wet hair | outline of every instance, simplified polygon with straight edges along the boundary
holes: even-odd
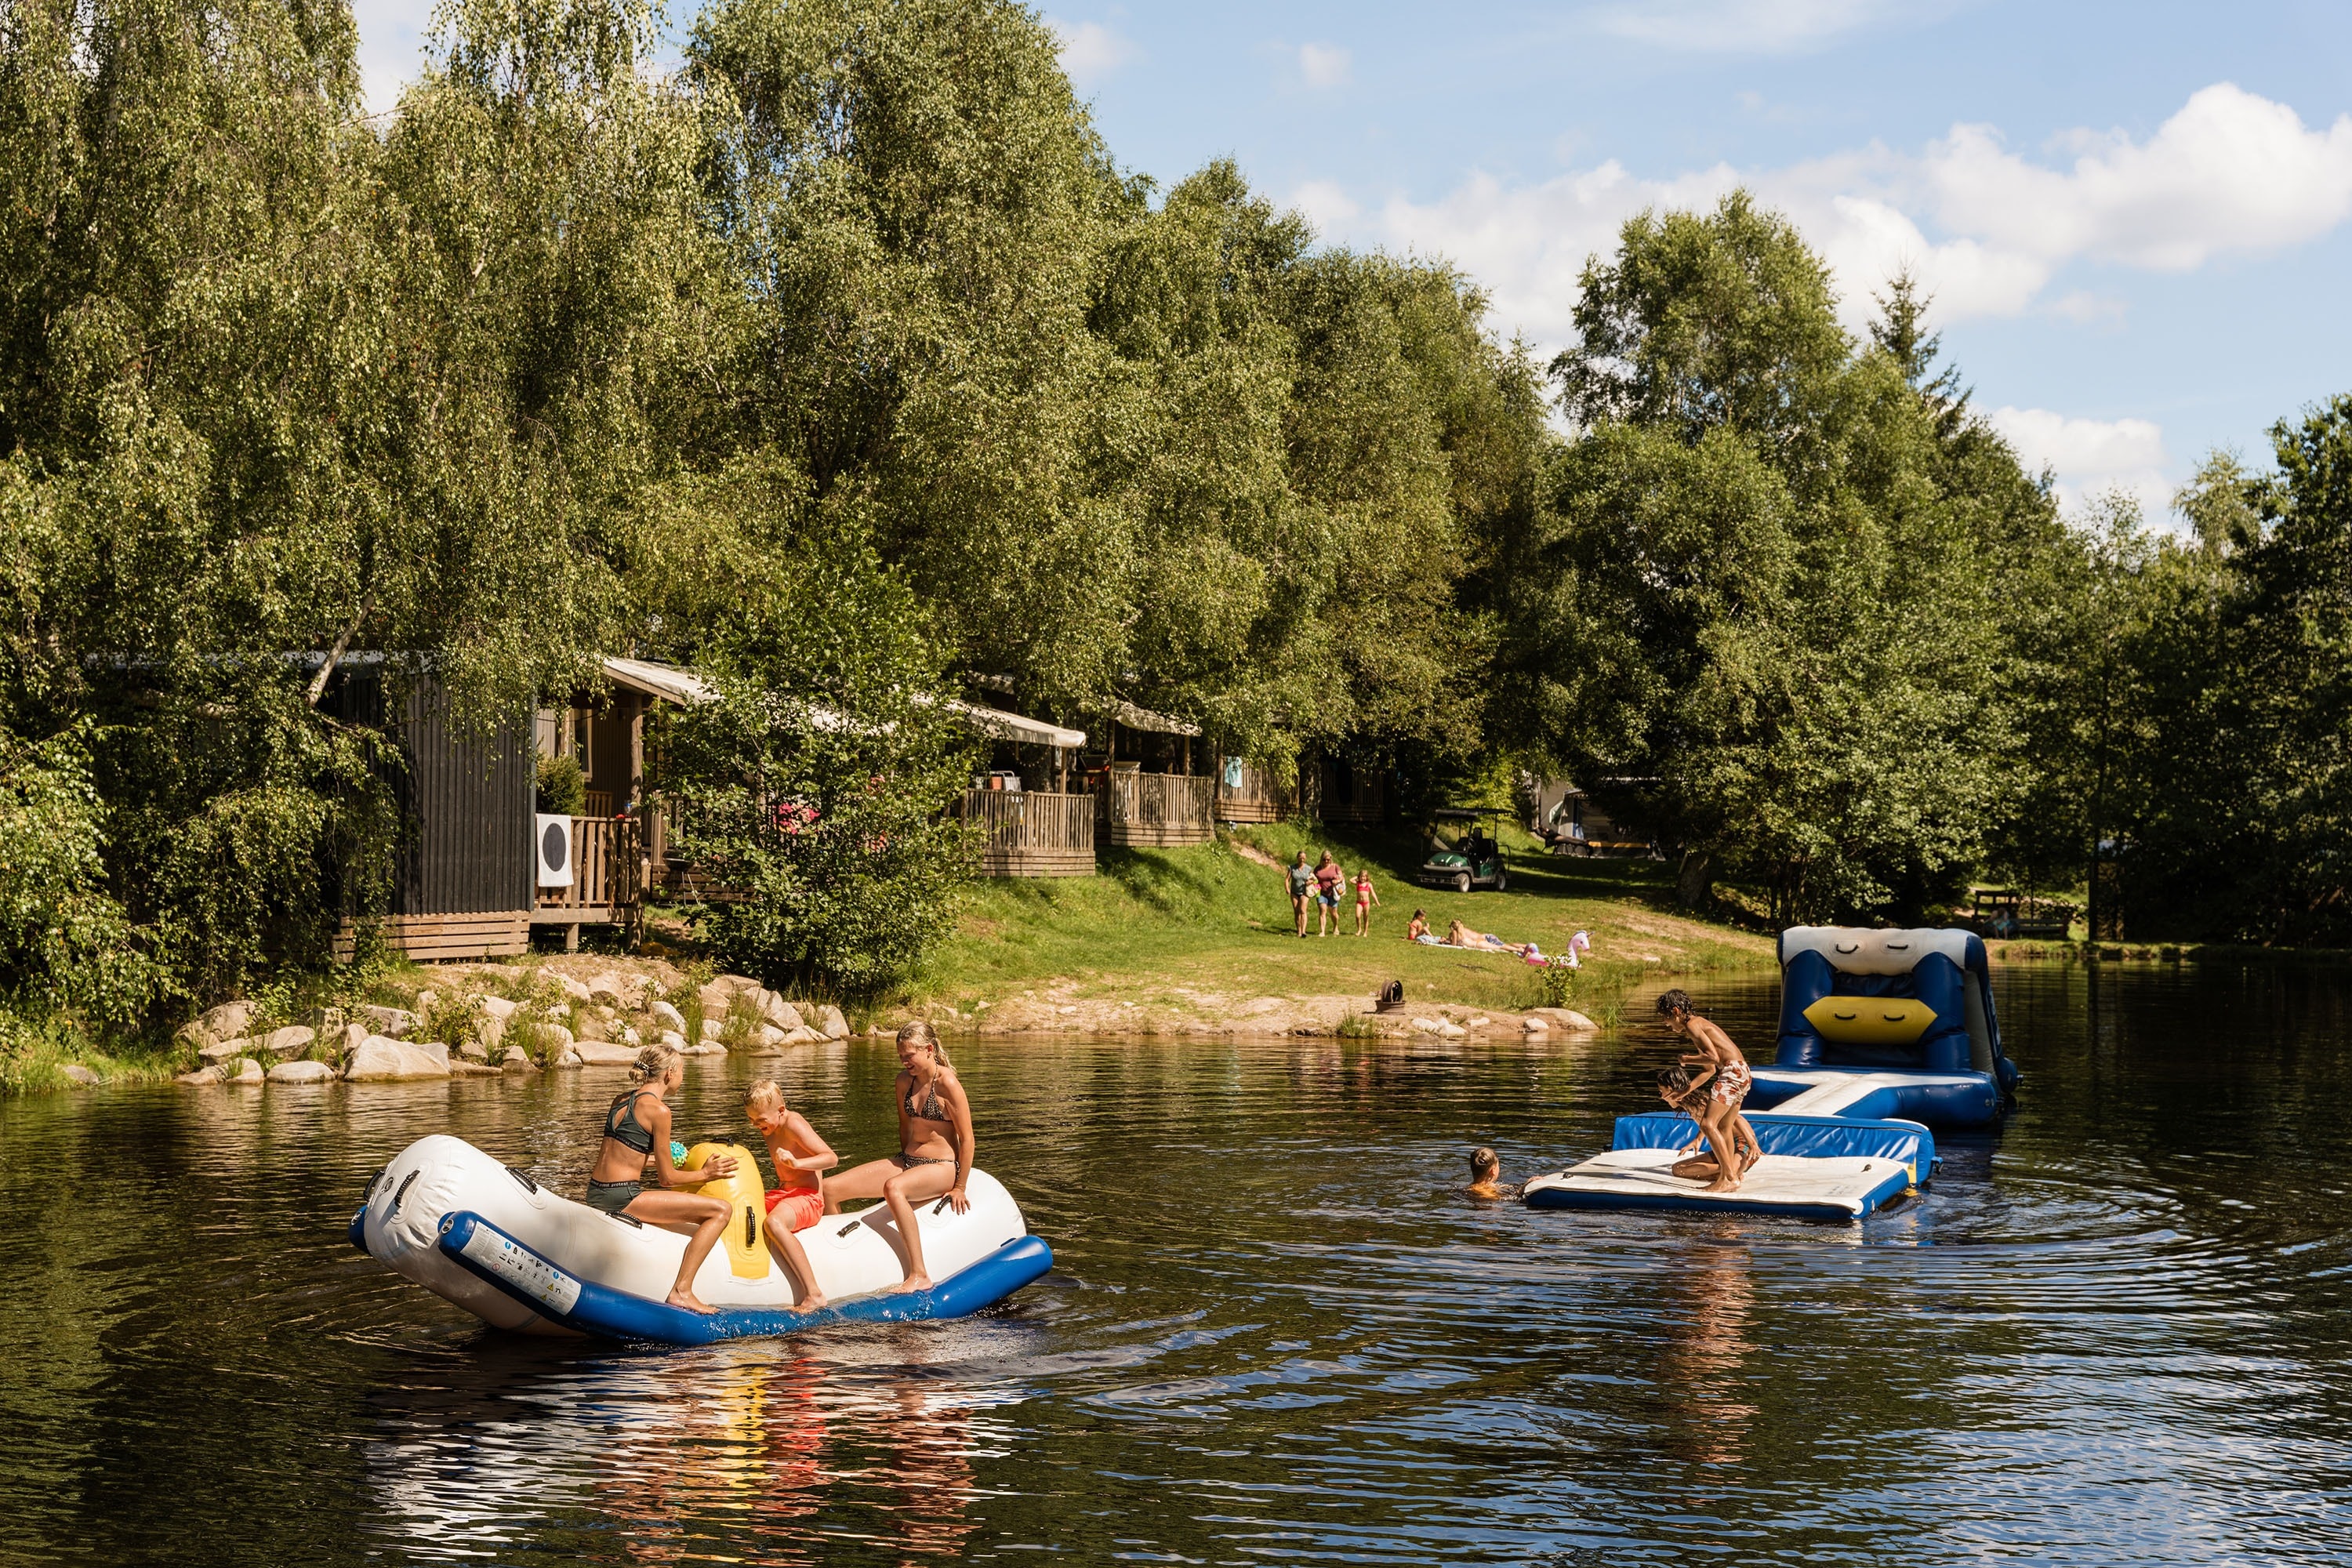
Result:
[[[1482,1146],[1472,1152],[1468,1157],[1474,1176],[1482,1178],[1499,1171],[1499,1158],[1493,1149]]]
[[[1680,1065],[1660,1069],[1655,1079],[1659,1089],[1678,1101],[1692,1089],[1692,1074],[1688,1068]]]
[[[780,1111],[786,1108],[786,1100],[780,1085],[772,1079],[761,1079],[751,1083],[746,1090],[745,1104],[747,1110],[757,1110],[772,1108]]]
[[[917,1019],[905,1024],[898,1029],[896,1038],[900,1045],[911,1042],[927,1047],[936,1060],[943,1066],[952,1065],[932,1025],[928,1020]]]
[[[1693,1005],[1689,994],[1679,987],[1663,993],[1656,1000],[1656,1013],[1663,1017],[1670,1017],[1679,1015],[1687,1017],[1693,1014]]]
[[[643,1047],[637,1054],[629,1069],[629,1081],[631,1089],[661,1079],[671,1065],[682,1059],[681,1053],[672,1047],[658,1042]]]

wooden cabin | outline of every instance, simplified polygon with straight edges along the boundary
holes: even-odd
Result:
[[[954,807],[959,816],[982,825],[986,832],[980,866],[984,876],[1008,878],[1090,876],[1096,873],[1097,817],[1094,801],[1085,793],[1068,792],[1073,763],[1086,746],[1087,734],[986,704],[954,704],[967,725],[989,740],[987,765]]]
[[[1208,753],[1199,725],[1120,701],[1115,705],[1104,728],[1107,745],[1098,763],[1087,770],[1087,789],[1096,798],[1097,833],[1105,842],[1122,847],[1168,847],[1203,845],[1213,841],[1216,780],[1207,768]]]

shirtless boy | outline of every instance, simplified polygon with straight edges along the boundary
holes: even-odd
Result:
[[[805,1253],[793,1233],[814,1226],[824,1212],[822,1173],[836,1166],[839,1158],[800,1114],[788,1109],[779,1084],[765,1079],[754,1082],[747,1091],[746,1110],[751,1122],[764,1137],[782,1190],[768,1192],[764,1235],[802,1289],[799,1310],[813,1310],[826,1304]]]
[[[1739,1110],[1753,1081],[1743,1055],[1726,1032],[1710,1021],[1695,1015],[1688,994],[1676,987],[1658,997],[1657,1011],[1679,1035],[1697,1047],[1679,1058],[1691,1076],[1689,1096],[1679,1103],[1699,1125],[1703,1137],[1718,1156],[1715,1176],[1706,1192],[1734,1191],[1762,1153],[1753,1129]],[[1696,1153],[1698,1139],[1682,1152]]]

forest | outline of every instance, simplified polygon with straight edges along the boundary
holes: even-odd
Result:
[[[1221,162],[1166,188],[1121,168],[1074,93],[1037,14],[997,0],[715,0],[671,36],[635,0],[451,0],[424,73],[387,115],[365,111],[345,0],[17,0],[0,13],[0,985],[13,1016],[114,1034],[155,1029],[273,967],[324,963],[337,925],[381,899],[384,733],[322,710],[327,673],[354,650],[432,676],[467,722],[518,713],[614,652],[695,666],[726,695],[666,737],[664,787],[703,806],[700,847],[759,889],[724,936],[740,952],[859,987],[905,971],[953,920],[961,861],[939,807],[967,765],[934,700],[988,679],[1033,714],[1080,724],[1123,700],[1193,719],[1219,747],[1282,773],[1312,749],[1391,769],[1421,803],[1520,766],[1620,792],[1661,838],[1693,909],[1737,889],[1776,920],[1921,920],[1981,879],[2101,892],[2105,930],[2138,937],[2309,946],[2351,945],[2352,395],[2283,416],[2258,460],[2214,453],[2163,519],[2115,497],[2071,516],[1975,410],[1912,279],[1884,279],[1857,337],[1823,263],[1786,220],[1736,194],[1712,211],[1643,213],[1584,270],[1576,343],[1547,362],[1499,335],[1475,282],[1440,261],[1333,247]],[[784,834],[758,802],[816,802],[817,827]]]

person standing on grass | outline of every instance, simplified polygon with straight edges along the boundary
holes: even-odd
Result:
[[[1373,906],[1380,902],[1368,867],[1360,867],[1353,884],[1355,898],[1355,935],[1360,937],[1368,935],[1370,912]]]
[[[1339,891],[1345,881],[1345,873],[1327,850],[1322,855],[1314,874],[1319,908],[1318,936],[1328,936],[1338,931],[1339,920]]]
[[[1297,854],[1294,865],[1287,869],[1287,880],[1295,914],[1296,934],[1301,938],[1306,937],[1310,898],[1313,894],[1315,873],[1307,865],[1307,852],[1302,848]]]

